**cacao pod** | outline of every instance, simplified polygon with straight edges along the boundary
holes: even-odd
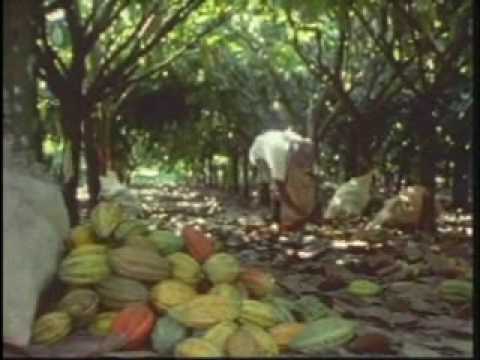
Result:
[[[231,357],[259,357],[261,353],[260,345],[254,337],[252,333],[246,330],[242,327],[241,327],[236,331],[227,339],[226,344],[226,350],[227,354]]]
[[[277,324],[280,320],[278,317],[276,309],[270,304],[256,300],[244,299],[241,304],[241,313],[240,311],[239,321],[243,323],[255,324],[263,328],[269,328]]]
[[[156,282],[168,278],[170,275],[170,265],[167,259],[144,248],[127,246],[124,246],[119,248],[111,250],[109,254],[109,259],[112,270],[117,274],[136,280],[148,282]]]
[[[201,270],[201,266],[199,264],[194,258],[189,255],[185,253],[178,252],[168,256],[167,258],[171,266],[173,279],[174,278],[178,279],[186,283],[191,285],[195,285],[201,281],[203,277],[203,274]]]
[[[201,231],[192,226],[185,226],[182,231],[182,235],[184,239],[186,247],[193,258],[199,262],[202,263],[210,257],[214,252],[214,247],[215,245],[213,239],[209,238]]]
[[[275,341],[269,332],[266,331],[262,328],[256,325],[250,324],[246,324],[242,326],[246,331],[250,333],[256,341],[258,345],[260,352],[260,356],[265,356],[269,357],[278,355],[279,351],[278,347]]]
[[[279,348],[282,351],[287,349],[290,342],[304,330],[306,324],[295,322],[289,323],[282,323],[272,327],[269,331],[275,342]]]
[[[215,325],[207,330],[203,337],[206,340],[215,345],[218,349],[222,351],[222,352],[226,350],[226,342],[229,337],[238,329],[238,325],[231,321],[224,321]]]
[[[240,271],[240,264],[238,260],[233,256],[229,254],[223,253],[213,254],[203,265],[203,268],[205,273],[211,282],[215,284],[222,283],[228,283],[234,281],[237,277]]]
[[[110,275],[110,270],[107,259],[107,256],[103,254],[83,255],[73,255],[71,254],[63,259],[60,264],[58,274],[60,279],[64,282],[71,285],[86,285],[98,283],[109,275]],[[74,251],[83,249],[81,248],[94,245],[84,245],[74,250]]]
[[[351,294],[359,296],[374,296],[379,294],[382,290],[380,286],[373,282],[368,280],[353,280],[349,285],[347,289]]]
[[[243,299],[242,295],[238,288],[230,284],[222,283],[216,285],[210,289],[209,294],[216,295],[225,296],[230,298],[236,302],[240,304]]]
[[[57,342],[65,338],[70,332],[72,328],[72,320],[68,313],[61,311],[57,311],[41,315],[35,322],[33,326],[32,343],[49,345]]]
[[[148,223],[142,220],[136,219],[130,219],[122,222],[116,227],[113,233],[113,236],[116,242],[125,243],[128,238],[135,236],[140,236],[148,234]]]
[[[279,321],[283,323],[295,322],[295,318],[292,312],[295,310],[295,302],[289,300],[284,298],[272,296],[263,300],[272,305],[276,310]]]
[[[122,335],[127,337],[128,341],[125,348],[129,350],[135,350],[143,347],[147,342],[153,329],[156,318],[154,313],[147,305],[141,304],[135,304],[127,307],[120,312],[115,318],[112,325],[112,333],[118,335]]]
[[[197,297],[187,303],[176,306],[169,310],[169,315],[187,327],[198,328],[207,328],[223,321],[230,321],[236,319],[238,316],[240,311],[238,303],[224,296],[212,295],[198,295]]]
[[[178,280],[169,279],[160,282],[151,289],[150,294],[151,301],[155,307],[160,313],[174,306],[182,304],[187,302],[193,299],[197,294],[193,287]]]
[[[157,230],[151,232],[148,237],[149,240],[155,244],[159,252],[163,255],[167,256],[174,253],[182,251],[184,247],[184,239],[180,236],[176,235],[174,232],[166,230]]]
[[[151,241],[147,237],[140,235],[133,235],[135,236],[128,237],[124,244],[127,246],[136,247],[140,247],[146,249],[151,252],[157,252],[157,246]]]
[[[93,290],[80,288],[69,291],[60,301],[58,306],[59,310],[67,312],[78,325],[80,326],[92,320],[96,315],[99,305],[99,297]]]
[[[454,303],[460,303],[467,302],[472,300],[473,292],[473,287],[472,283],[464,280],[453,279],[449,279],[443,281],[438,287],[438,292],[441,298],[447,301]]]
[[[82,225],[78,225],[71,229],[70,234],[70,245],[75,248],[81,245],[90,244],[95,244],[96,240],[95,232],[92,225],[89,223],[87,223]]]
[[[241,271],[239,278],[241,283],[245,286],[249,293],[253,298],[261,298],[271,294],[275,288],[275,278],[269,273],[259,269],[255,268],[247,268]]]
[[[180,342],[187,337],[187,329],[182,325],[174,319],[169,316],[162,316],[156,323],[153,331],[151,337],[152,346],[155,351],[161,355],[167,355],[171,353],[174,349],[176,344]]]
[[[123,221],[125,220],[126,214],[124,208],[120,204],[113,202],[100,202],[92,211],[90,218],[95,232],[99,239],[105,239],[111,236],[116,227]]]
[[[112,333],[112,327],[114,319],[118,316],[119,312],[103,312],[98,314],[97,314],[95,318],[89,326],[88,329],[89,333],[95,336],[106,336]]]
[[[301,316],[304,321],[309,322],[317,320],[326,317],[330,315],[330,309],[319,299],[315,296],[311,295],[306,295],[298,299],[295,304],[296,310]]]
[[[107,255],[108,250],[107,246],[100,244],[83,244],[76,247],[69,252],[67,256],[73,257],[77,256],[90,255]]]
[[[114,310],[120,310],[131,304],[138,303],[146,303],[148,300],[149,292],[146,286],[139,282],[131,279],[114,276],[110,276],[99,283],[94,287],[100,297],[100,301],[106,308]]]
[[[355,323],[351,321],[336,317],[327,317],[306,324],[304,330],[289,343],[289,348],[307,354],[313,354],[345,344],[355,336]]]
[[[175,348],[175,356],[183,358],[184,357],[188,358],[191,357],[222,357],[223,355],[221,351],[208,341],[203,339],[197,338],[188,338],[179,343]]]

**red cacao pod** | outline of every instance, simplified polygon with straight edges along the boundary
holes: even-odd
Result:
[[[149,306],[140,304],[133,304],[122,310],[115,319],[112,326],[112,332],[117,335],[126,336],[127,342],[125,349],[132,350],[136,350],[142,348],[146,343],[149,338],[154,326],[156,318],[154,313]]]
[[[201,231],[197,229],[193,226],[185,226],[182,231],[182,235],[185,241],[185,245],[192,257],[196,260],[201,263],[208,259],[215,251],[215,247],[214,240],[208,237]]]

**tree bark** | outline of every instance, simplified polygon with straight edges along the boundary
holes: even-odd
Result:
[[[89,195],[89,210],[93,209],[97,203],[100,190],[100,180],[99,182],[100,169],[98,155],[98,148],[95,133],[95,128],[93,123],[93,119],[91,116],[84,119],[85,125],[84,131],[85,146],[85,150],[87,169],[87,183]]]
[[[468,192],[469,188],[468,175],[468,169],[470,161],[470,154],[464,147],[466,146],[463,144],[458,144],[453,151],[453,159],[455,166],[453,172],[452,200],[454,208],[468,209]]]
[[[77,101],[72,99],[63,99],[61,106],[61,114],[63,131],[66,143],[70,144],[71,158],[71,173],[67,174],[63,173],[63,193],[69,216],[71,226],[76,226],[79,222],[79,214],[77,194],[77,190],[79,181],[81,148],[82,138],[81,126],[82,114],[81,110],[77,106]],[[64,158],[64,169],[66,164]]]
[[[35,77],[36,59],[34,55],[34,50],[36,35],[34,9],[39,4],[28,0],[19,0],[17,1],[3,1],[4,34],[3,47],[4,51],[3,76],[3,103],[4,107],[3,130],[11,136],[12,145],[11,150],[15,153],[22,153],[22,157],[30,163],[34,161],[33,145],[36,131],[38,126],[38,119],[36,111],[36,89]]]
[[[239,192],[239,155],[234,151],[231,157],[231,161],[232,181],[232,188],[235,194]]]
[[[249,200],[250,196],[249,172],[249,166],[248,153],[244,153],[242,157],[242,164],[243,184],[243,196],[245,200]]]

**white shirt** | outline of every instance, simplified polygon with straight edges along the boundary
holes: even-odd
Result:
[[[257,136],[249,150],[249,159],[252,165],[258,166],[261,162],[265,162],[269,169],[271,178],[274,180],[284,181],[286,177],[289,146],[291,142],[305,140],[302,136],[288,129],[286,130],[269,130]]]

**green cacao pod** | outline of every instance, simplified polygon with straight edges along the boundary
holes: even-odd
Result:
[[[351,294],[359,296],[375,296],[379,294],[382,290],[381,286],[371,281],[367,280],[353,280],[349,285],[347,289]]]
[[[47,313],[38,318],[33,325],[32,342],[38,344],[43,344],[47,345],[55,343],[65,338],[70,332],[72,328],[72,319],[68,313],[61,311],[57,311],[55,312]]]
[[[69,291],[60,301],[58,305],[59,310],[67,312],[79,326],[83,325],[91,321],[95,316],[98,310],[99,304],[99,297],[95,291],[88,289],[80,289],[82,288]]]
[[[226,297],[217,295],[210,295],[199,295],[189,302],[174,307],[169,310],[169,315],[187,327],[198,328],[207,328],[223,321],[231,321],[237,318],[240,311],[239,304],[232,300]]]
[[[175,348],[175,356],[183,358],[196,357],[222,357],[223,353],[207,340],[199,338],[188,338],[179,343]]]
[[[295,302],[295,310],[300,314],[303,321],[309,322],[313,321],[329,316],[330,310],[320,299],[315,296],[310,295],[303,296]]]
[[[166,311],[172,307],[185,303],[193,299],[197,294],[193,287],[178,280],[170,279],[162,281],[153,287],[150,292],[150,297],[151,301],[157,310],[160,312]]]
[[[148,239],[155,244],[158,250],[162,255],[167,256],[183,250],[184,248],[184,241],[183,237],[177,235],[173,232],[168,230],[157,230],[152,232],[148,235]]]
[[[172,353],[176,345],[177,344],[186,338],[188,333],[187,328],[174,319],[169,316],[164,316],[157,320],[151,336],[151,340],[152,346],[155,351],[161,355],[168,355]]]
[[[96,315],[96,316],[90,324],[88,328],[89,333],[95,336],[106,336],[112,333],[112,328],[113,322],[115,318],[120,312],[103,312]]]
[[[240,271],[240,264],[238,260],[233,256],[229,254],[223,253],[219,253],[211,256],[206,261],[203,265],[203,269],[208,278],[211,282],[215,284],[222,283],[226,283],[233,282],[237,277]]]
[[[148,224],[146,221],[137,219],[130,219],[120,223],[115,229],[113,233],[113,236],[116,242],[125,243],[128,238],[138,235],[140,236],[148,234]]]
[[[100,301],[106,308],[114,310],[120,310],[131,304],[138,303],[144,303],[148,302],[149,292],[146,286],[140,282],[131,279],[115,276],[111,276],[98,283],[95,287],[95,289],[100,298]]]
[[[170,265],[167,259],[144,248],[128,246],[124,246],[119,248],[111,250],[109,254],[109,259],[112,270],[117,274],[123,276],[136,280],[148,282],[156,282],[168,278],[170,275]]]
[[[289,343],[289,348],[307,354],[313,354],[345,344],[355,336],[355,323],[351,321],[336,317],[327,317],[306,324],[304,330]]]
[[[443,281],[438,287],[438,292],[441,298],[449,302],[456,303],[460,303],[467,302],[472,300],[473,292],[473,287],[472,282],[467,281],[463,280],[453,279],[449,279]]]
[[[259,326],[263,328],[269,328],[275,325],[280,322],[277,311],[274,306],[268,303],[255,300],[246,299],[241,302],[241,310],[239,318],[239,322],[250,324],[254,324]]]
[[[293,314],[293,310],[295,309],[295,302],[276,296],[272,296],[267,299],[264,299],[264,302],[268,303],[274,306],[276,310],[279,321],[283,323],[295,322],[296,320]]]
[[[106,239],[110,237],[113,233],[115,229],[119,224],[125,220],[126,214],[124,208],[119,204],[115,202],[100,202],[92,211],[90,218],[95,232],[99,239]]]
[[[157,250],[157,246],[145,236],[141,235],[134,235],[128,237],[125,242],[125,246],[140,247],[146,249],[151,252],[157,253],[155,252],[159,251]]]
[[[167,258],[172,268],[172,277],[191,285],[195,285],[201,281],[203,277],[200,264],[192,257],[186,253],[178,252],[168,256]]]
[[[71,254],[63,259],[60,264],[58,274],[60,279],[64,282],[71,285],[88,285],[97,283],[106,278],[111,273],[106,254],[78,255],[73,255]],[[90,245],[85,245],[74,250],[81,250],[81,248]]]
[[[207,340],[214,345],[223,352],[226,350],[226,342],[229,337],[238,329],[238,325],[232,321],[225,321],[215,325],[207,330],[203,337],[203,338]]]

